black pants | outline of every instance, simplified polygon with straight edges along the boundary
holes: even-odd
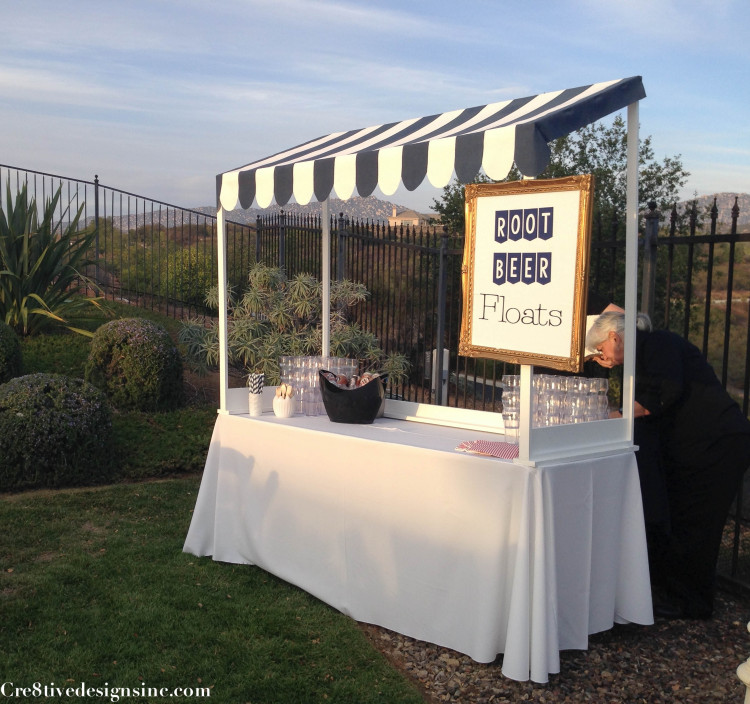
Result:
[[[702,458],[693,458],[688,462],[677,462],[667,457],[662,457],[669,507],[669,528],[647,526],[652,582],[666,592],[667,596],[682,608],[686,617],[699,618],[710,618],[713,611],[716,566],[723,532],[730,506],[738,491],[741,479],[750,462],[750,436],[734,435],[717,442]]]
[[[634,423],[634,443],[639,448],[636,455],[642,498],[645,524],[648,532],[656,532],[669,533],[670,516],[667,484],[666,469],[662,460],[658,426],[644,418],[637,418]]]

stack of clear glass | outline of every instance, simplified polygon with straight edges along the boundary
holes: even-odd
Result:
[[[281,381],[293,387],[296,401],[295,413],[308,416],[325,415],[325,409],[322,399],[319,382],[319,371],[323,369],[348,378],[357,373],[359,368],[359,360],[346,358],[319,356],[284,356],[279,359]]]
[[[609,402],[608,397],[609,383],[607,378],[589,378],[576,376],[536,375],[533,378],[532,403],[532,426],[537,427],[587,422],[606,419],[609,415]],[[520,410],[520,375],[504,375],[502,379],[503,387],[503,416],[506,434],[510,440],[517,440]]]

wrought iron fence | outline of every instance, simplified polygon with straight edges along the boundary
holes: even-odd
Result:
[[[95,176],[93,181],[69,178],[0,164],[0,199],[5,203],[9,190],[12,198],[25,185],[29,199],[34,198],[39,209],[60,189],[59,218],[70,218],[67,208],[74,212],[83,207],[80,224],[86,230],[95,230],[97,234],[92,255],[96,263],[83,273],[95,281],[105,298],[128,302],[176,317],[184,317],[205,313],[204,298],[207,289],[217,283],[216,217],[212,214],[183,208],[106,186]],[[246,275],[254,244],[255,229],[247,224],[229,222],[227,226],[229,281],[239,286]]]
[[[748,416],[750,400],[750,232],[739,232],[740,208],[736,197],[729,223],[720,223],[716,199],[706,212],[700,212],[694,202],[680,212],[673,206],[663,227],[658,229],[662,219],[652,203],[646,216],[642,269],[645,273],[642,286],[646,301],[641,307],[650,313],[656,327],[671,329],[695,344],[712,365],[722,383]],[[719,564],[719,576],[733,586],[750,590],[750,476],[742,480],[731,516],[731,526],[725,533]],[[721,232],[719,227],[728,227],[728,231]]]

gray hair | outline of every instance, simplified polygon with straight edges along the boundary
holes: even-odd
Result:
[[[611,331],[616,332],[619,336],[624,337],[625,319],[625,313],[617,311],[613,311],[603,313],[594,321],[587,332],[585,344],[585,347],[592,350],[605,341]],[[638,312],[636,319],[636,329],[649,332],[653,329],[651,321],[647,314]]]

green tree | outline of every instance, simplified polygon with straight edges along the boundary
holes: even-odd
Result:
[[[622,215],[625,211],[626,200],[627,152],[627,129],[623,118],[617,115],[609,127],[600,122],[589,125],[552,143],[550,163],[539,178],[553,178],[589,173],[594,175],[594,217],[606,225],[611,225],[613,221],[619,221],[624,226]],[[639,142],[639,170],[638,209],[642,212],[650,201],[656,202],[659,209],[668,211],[678,198],[679,189],[685,185],[689,173],[683,167],[680,155],[665,157],[662,162],[656,161],[650,135]],[[611,228],[605,228],[604,232],[610,232]]]
[[[188,246],[176,250],[162,261],[159,284],[159,291],[162,296],[191,305],[203,305],[206,295],[216,277],[215,272],[216,266],[211,253],[196,246]]]

